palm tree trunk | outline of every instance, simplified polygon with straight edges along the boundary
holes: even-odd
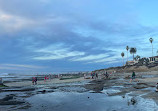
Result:
[[[122,64],[123,62],[123,56],[122,58]]]
[[[134,60],[134,52],[133,54],[133,62]]]
[[[152,58],[153,56],[153,43],[152,45]]]
[[[127,52],[127,63],[128,61],[128,50]]]

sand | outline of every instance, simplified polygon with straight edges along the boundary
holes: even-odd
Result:
[[[138,82],[149,83],[153,85],[155,85],[158,81],[158,71],[149,71],[147,72],[136,72],[137,79],[140,81]],[[50,84],[63,83],[74,82],[81,81],[85,80],[84,77],[80,77],[80,78],[69,79],[61,80],[57,79],[59,78],[49,80],[48,79],[45,83],[44,80],[38,80],[37,84],[40,85],[50,85],[48,84],[52,85]],[[30,81],[17,82],[13,82],[5,83],[3,84],[10,87],[12,86],[19,87],[28,86],[32,86],[32,81],[30,80]],[[115,73],[110,75],[112,79],[113,78],[122,78],[131,77],[132,73]],[[150,76],[148,77],[142,78],[143,76],[147,76],[145,75]],[[99,74],[99,78],[101,78],[101,74]],[[150,77],[151,76],[156,76],[154,77]]]
[[[79,77],[81,78],[71,79],[61,80],[57,79],[47,80],[45,83],[44,80],[37,81],[37,85],[49,85],[53,84],[62,83],[74,82],[81,81],[85,80],[84,77]],[[4,85],[11,87],[13,86],[17,87],[30,86],[32,85],[32,81],[30,79],[30,81],[16,82],[5,83]]]

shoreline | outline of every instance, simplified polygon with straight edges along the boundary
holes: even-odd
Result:
[[[37,81],[37,86],[40,85],[49,85],[53,84],[66,83],[77,82],[86,80],[83,78],[85,77],[81,77],[79,78],[71,79],[61,80],[57,79],[59,78],[48,80],[46,80],[46,82],[43,80],[39,80]],[[36,86],[36,85],[32,85],[32,81],[30,80],[28,81],[27,81],[19,82],[21,81],[17,82],[11,82],[5,83],[3,84],[9,87],[17,87],[17,86],[21,87],[32,86]]]

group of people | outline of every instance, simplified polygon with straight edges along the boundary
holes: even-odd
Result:
[[[104,73],[105,78],[108,79],[109,79],[109,75],[107,71]]]
[[[138,82],[138,79],[136,79],[136,75],[134,71],[133,70],[132,75],[130,81],[130,82],[134,81],[134,80]],[[110,74],[112,73],[108,73],[106,70],[102,75],[103,75],[103,78],[108,79],[110,78]],[[91,78],[94,79],[98,78],[98,73],[96,72],[91,72]]]
[[[96,72],[92,72],[91,75],[92,79],[98,79],[98,74]]]
[[[45,75],[44,77],[44,81],[45,83],[48,79],[49,81],[55,78],[59,78],[59,81],[62,77],[62,74],[54,75],[48,74],[50,75]]]
[[[32,83],[33,85],[37,85],[37,77],[32,77]]]
[[[98,73],[96,72],[91,72],[91,79],[98,79]],[[103,75],[103,78],[109,79],[109,74],[107,71],[101,75]]]
[[[49,76],[45,76],[44,78],[44,82],[47,82],[45,81],[51,79],[51,77]]]

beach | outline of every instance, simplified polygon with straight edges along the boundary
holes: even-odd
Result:
[[[80,78],[73,79],[61,80],[57,79],[59,78],[48,80],[46,80],[46,82],[43,80],[39,80],[37,81],[38,85],[49,85],[54,84],[65,83],[69,83],[73,82],[82,81],[84,80],[84,77],[80,77]],[[13,87],[14,86],[15,87],[19,87],[17,86],[22,87],[31,86],[32,85],[32,81],[30,79],[29,81],[17,82],[13,82],[5,83],[6,86]]]
[[[38,80],[36,85],[32,85],[32,81],[24,79],[26,81],[20,81],[12,82],[14,81],[3,83],[8,87],[0,87],[0,111],[10,111],[14,110],[19,111],[32,111],[36,110],[43,111],[43,110],[48,111],[68,111],[72,110],[81,111],[85,111],[89,110],[96,111],[128,111],[142,111],[140,110],[147,111],[156,111],[158,108],[158,94],[155,90],[155,86],[158,78],[155,70],[150,72],[136,72],[136,77],[139,81],[135,81],[130,82],[131,76],[132,73],[116,73],[110,74],[110,79],[103,79],[101,74],[99,74],[99,79],[84,79],[84,77],[65,79],[61,80],[57,78],[44,82],[44,80]]]

